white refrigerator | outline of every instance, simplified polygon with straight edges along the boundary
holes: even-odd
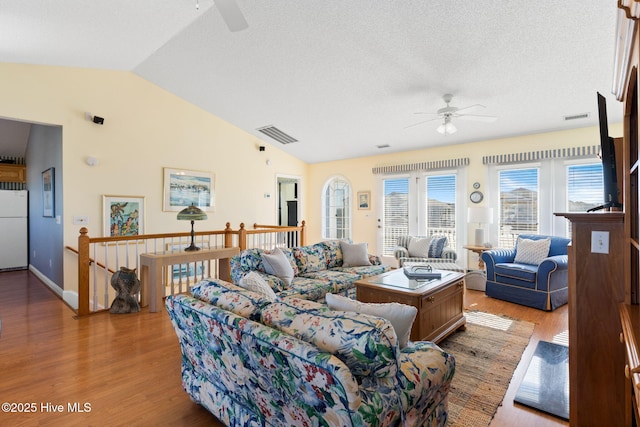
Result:
[[[27,191],[21,190],[0,190],[0,270],[26,269],[28,265],[28,195]]]

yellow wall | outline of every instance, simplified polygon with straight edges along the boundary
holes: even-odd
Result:
[[[486,192],[482,155],[600,144],[596,127],[487,141],[309,165],[270,145],[265,152],[259,152],[257,146],[266,144],[245,132],[129,72],[0,63],[0,117],[63,126],[64,245],[76,246],[79,226],[73,224],[73,215],[89,216],[89,235],[102,235],[102,195],[133,195],[146,197],[146,233],[185,231],[185,225],[175,219],[175,212],[162,212],[163,167],[210,171],[215,173],[216,208],[198,228],[205,229],[221,229],[228,220],[236,228],[239,222],[275,223],[276,197],[264,198],[265,192],[275,196],[277,174],[302,177],[301,216],[308,224],[308,242],[313,243],[321,239],[321,193],[326,180],[339,173],[350,181],[353,191],[372,191],[372,211],[356,210],[354,200],[353,241],[369,241],[371,253],[378,253],[376,243],[378,190],[372,168],[376,166],[463,157],[470,157],[467,177],[467,187],[477,180]],[[76,267],[72,256],[65,257],[65,283],[75,283]],[[105,126],[99,126],[85,119],[85,111],[104,117]],[[85,164],[86,156],[95,156],[100,163],[93,168]],[[621,126],[613,125],[610,130],[613,136],[622,135]]]
[[[163,167],[210,171],[215,174],[216,209],[197,227],[201,229],[222,229],[228,220],[236,229],[240,222],[270,224],[276,222],[276,173],[305,177],[307,164],[270,145],[261,153],[257,147],[266,143],[129,72],[11,64],[0,64],[0,117],[46,124],[61,125],[63,134],[63,219],[65,245],[76,247],[79,226],[73,224],[73,216],[81,215],[89,217],[89,235],[102,236],[102,195],[129,195],[145,197],[146,217],[145,233],[188,231],[188,225],[177,221],[175,212],[163,212]],[[77,272],[72,255],[65,258],[65,284],[76,282]],[[103,126],[96,125],[85,118],[85,111],[106,118]],[[85,163],[86,156],[95,156],[100,163],[92,168]],[[272,198],[264,198],[265,193],[270,193]]]
[[[313,196],[307,200],[307,217],[315,219],[309,222],[309,241],[318,241],[321,237],[321,194],[324,184],[332,177],[338,175],[344,176],[350,183],[353,191],[372,191],[372,210],[358,210],[354,199],[353,208],[353,242],[369,242],[370,252],[380,254],[376,240],[377,222],[379,215],[377,201],[380,196],[380,188],[377,188],[376,176],[372,172],[372,168],[380,166],[469,157],[470,161],[466,174],[468,187],[459,191],[471,192],[473,182],[479,182],[486,198],[479,206],[486,204],[487,187],[485,183],[487,176],[487,169],[482,163],[482,157],[487,155],[535,151],[549,149],[600,144],[598,127],[589,127],[579,129],[538,134],[441,147],[348,160],[322,163],[310,165],[307,183],[307,192]],[[609,127],[611,136],[622,136],[622,124],[614,124]]]

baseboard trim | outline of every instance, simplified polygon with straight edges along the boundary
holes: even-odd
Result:
[[[79,309],[78,308],[78,296],[77,292],[65,290],[61,288],[55,283],[36,268],[30,264],[29,267],[30,272],[31,272],[57,295],[68,305],[75,310]]]

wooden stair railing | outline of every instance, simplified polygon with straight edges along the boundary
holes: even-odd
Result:
[[[77,315],[82,316],[92,313],[90,306],[90,282],[91,274],[90,267],[93,263],[112,274],[114,270],[90,256],[91,245],[98,243],[103,243],[107,245],[116,245],[123,242],[140,242],[179,238],[190,238],[191,232],[151,234],[132,236],[100,237],[89,237],[87,228],[81,227],[78,239],[78,250],[68,246],[65,248],[77,254],[78,258],[78,304]],[[278,226],[254,224],[254,229],[249,231],[242,222],[238,230],[233,230],[228,222],[224,230],[203,231],[195,232],[196,236],[208,237],[215,236],[221,236],[223,248],[238,247],[240,251],[259,246],[259,242],[251,236],[264,236],[275,233],[296,233],[296,243],[301,246],[306,244],[305,229],[305,221],[301,221],[301,226]]]

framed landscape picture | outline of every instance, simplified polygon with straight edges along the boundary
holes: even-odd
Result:
[[[104,228],[103,232],[105,237],[124,236],[132,236],[144,234],[145,201],[143,196],[123,196],[103,195],[103,218]]]
[[[204,210],[214,207],[214,178],[213,174],[209,172],[164,168],[164,184],[163,211],[179,211],[192,204]]]

